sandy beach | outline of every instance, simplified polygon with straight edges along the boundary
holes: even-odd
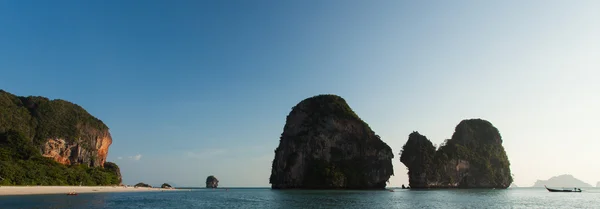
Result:
[[[177,189],[148,188],[121,187],[117,186],[116,187],[110,186],[0,186],[0,195],[23,195],[46,194],[66,194],[70,192],[83,193],[90,193],[113,192],[149,192],[172,191],[177,191]]]

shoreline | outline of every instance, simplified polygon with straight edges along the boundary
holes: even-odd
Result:
[[[0,186],[0,196],[19,195],[31,195],[54,194],[66,194],[70,192],[74,192],[79,194],[84,193],[107,193],[130,192],[150,192],[173,191],[184,191],[181,189],[174,189],[152,188],[148,188],[140,187],[136,188],[132,187],[114,186]]]

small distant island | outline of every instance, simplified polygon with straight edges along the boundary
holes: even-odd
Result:
[[[218,186],[219,181],[218,180],[215,176],[211,175],[207,177],[206,182],[206,188],[217,188]]]
[[[376,135],[367,124],[359,118],[342,97],[335,95],[318,95],[303,100],[293,108],[287,117],[278,146],[275,150],[275,155],[269,180],[273,189],[384,189],[390,177],[394,173],[391,160],[394,156],[391,148]]]
[[[451,139],[447,139],[437,150],[430,140],[417,132],[410,133],[408,140],[402,149],[400,161],[408,168],[409,186],[414,189],[423,188],[508,188],[513,181],[508,158],[502,145],[502,139],[498,130],[490,122],[480,119],[462,120],[456,127]]]
[[[161,188],[168,189],[172,189],[173,188],[170,184],[166,183],[163,183],[161,186]]]
[[[141,182],[135,185],[133,186],[137,188],[139,187],[152,188],[152,186],[148,184]]]
[[[54,100],[38,96],[22,97],[0,90],[0,185],[77,185],[93,186],[106,185],[120,185],[122,181],[119,166],[106,160],[109,148],[113,140],[109,132],[109,128],[100,120],[91,115],[83,108],[70,102],[58,99]]]
[[[532,187],[542,187],[546,186],[551,187],[575,187],[580,188],[591,187],[593,186],[580,180],[569,174],[562,174],[564,175],[554,176],[547,180],[537,180]]]

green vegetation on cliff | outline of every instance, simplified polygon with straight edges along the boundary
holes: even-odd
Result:
[[[36,149],[32,142],[27,139],[23,134],[15,131],[0,133],[0,185],[88,185],[92,186],[99,185],[118,185],[120,181],[114,170],[119,168],[113,163],[108,162],[106,168],[96,167],[92,168],[85,165],[78,165],[66,166],[56,162],[54,160],[41,156],[40,152]]]
[[[100,131],[109,129],[103,122],[89,114],[86,110],[79,106],[70,102],[62,100],[49,100],[48,98],[31,96],[27,97],[18,97],[2,90],[0,90],[0,128],[0,132],[5,132],[9,130],[13,130],[19,132],[32,139],[35,145],[39,145],[49,138],[63,138],[68,141],[72,141],[80,139],[82,135],[80,130],[73,127],[80,127],[93,128]]]
[[[118,167],[115,163],[106,162],[104,167],[88,167],[88,165],[73,165],[69,166],[63,165],[41,155],[41,146],[48,138],[62,138],[69,142],[81,140],[87,140],[84,136],[85,131],[91,130],[102,131],[108,130],[106,125],[79,106],[64,100],[52,100],[42,97],[19,97],[4,91],[0,89],[0,185],[116,185],[120,184],[120,176]],[[87,143],[80,143],[86,149]]]
[[[305,106],[303,109],[311,110],[311,117],[316,119],[327,116],[333,116],[337,118],[344,119],[353,119],[362,121],[358,116],[351,108],[342,97],[336,95],[328,94],[323,94],[308,98],[300,102],[299,104],[292,108],[292,110],[297,109],[300,105]]]
[[[407,142],[402,149],[400,161],[409,168],[409,185],[413,188],[444,187],[462,187],[471,188],[482,187],[507,188],[513,181],[510,171],[510,164],[502,144],[502,140],[499,132],[490,122],[479,119],[463,120],[456,128],[452,138],[444,142],[437,151],[432,143],[425,137],[416,132],[411,133]]]

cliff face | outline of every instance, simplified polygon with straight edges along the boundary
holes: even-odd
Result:
[[[510,164],[502,144],[502,140],[499,132],[490,122],[480,119],[462,120],[457,126],[451,139],[445,141],[437,151],[431,142],[425,137],[416,132],[410,134],[409,139],[403,147],[401,155],[401,161],[409,170],[409,185],[413,188],[450,188],[454,187],[469,188],[507,188],[513,181],[510,171]]]
[[[107,126],[99,120],[92,116],[79,106],[63,100],[52,100],[42,97],[18,97],[6,92],[0,90],[0,109],[3,113],[0,117],[0,132],[4,132],[10,130],[18,131],[28,137],[39,149],[42,156],[54,159],[55,161],[65,165],[78,164],[84,164],[93,167],[102,167],[106,161],[109,147],[112,143],[112,139]]]
[[[206,180],[206,188],[217,188],[218,186],[218,182],[219,182],[217,178],[211,175],[212,176],[208,176]]]
[[[108,130],[104,131],[90,130],[92,131],[83,134],[87,135],[88,140],[84,140],[77,142],[69,142],[63,138],[49,138],[41,146],[42,155],[45,157],[49,157],[62,164],[68,165],[75,164],[85,164],[94,167],[103,166],[106,161],[109,146],[112,144],[112,139]]]
[[[278,146],[275,153],[270,180],[273,189],[289,189],[294,188],[317,189],[383,189],[393,172],[391,160],[393,156],[391,148],[386,144],[352,111],[343,98],[335,95],[320,95],[304,100],[294,107],[287,117],[285,126]]]

